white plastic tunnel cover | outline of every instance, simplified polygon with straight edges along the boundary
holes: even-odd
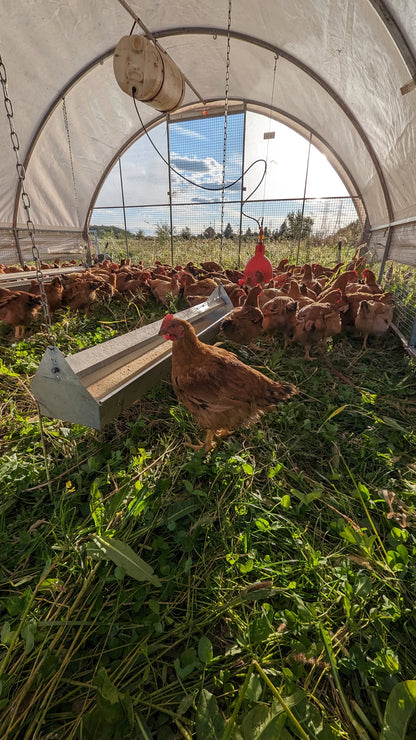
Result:
[[[86,235],[99,184],[118,156],[141,132],[133,106],[114,78],[113,57],[118,41],[132,32],[141,36],[141,20],[188,81],[178,111],[212,101],[223,101],[227,44],[228,4],[223,0],[212,0],[209,5],[181,0],[165,3],[146,0],[92,0],[88,1],[38,0],[25,3],[3,0],[0,57],[7,74],[7,89],[13,108],[13,120],[19,139],[19,153],[26,170],[25,186],[31,200],[31,217],[36,226],[40,246],[46,250],[53,244],[78,249]],[[416,179],[413,172],[416,159],[416,4],[409,0],[294,0],[289,4],[280,0],[240,0],[232,5],[230,38],[229,100],[246,102],[253,109],[270,111],[274,56],[279,55],[273,113],[313,138],[314,144],[331,155],[346,183],[353,183],[364,202],[371,228],[385,239],[389,225],[393,224],[393,241],[411,257],[415,250],[415,229],[408,226],[416,221]],[[7,115],[0,115],[0,251],[9,260],[16,239],[23,235],[26,223]],[[165,115],[149,105],[142,106],[144,125],[150,126]]]

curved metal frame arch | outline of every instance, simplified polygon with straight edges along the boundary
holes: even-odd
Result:
[[[330,152],[340,165],[340,169],[346,174],[353,186],[356,192],[356,196],[360,198],[365,208],[364,202],[361,193],[360,189],[348,167],[333,148],[324,139],[316,130],[308,126],[300,119],[286,112],[282,109],[273,106],[271,109],[269,105],[266,105],[253,100],[246,100],[247,106],[254,106],[264,108],[266,113],[272,110],[276,115],[274,120],[279,120],[286,125],[291,126],[284,121],[287,120],[292,121],[322,144],[324,148]]]
[[[115,155],[111,159],[98,182],[90,202],[88,209],[83,231],[84,237],[86,237],[88,233],[89,224],[96,199],[103,184],[109,173],[115,164],[119,159],[130,147],[136,141],[146,135],[143,129],[141,131],[129,137],[123,144]],[[166,115],[162,114],[148,124],[146,128],[148,131],[153,129],[161,123],[166,120]]]
[[[367,210],[359,188],[354,177],[347,166],[339,156],[332,146],[328,144],[320,134],[312,128],[307,126],[303,121],[281,109],[253,99],[246,99],[244,102],[248,111],[250,106],[263,109],[265,114],[275,113],[274,120],[279,120],[290,128],[290,124],[286,121],[292,121],[322,144],[325,149],[331,153],[340,165],[340,170],[345,173],[356,191],[356,197],[358,197],[363,205],[366,218],[368,218]],[[94,206],[100,190],[107,176],[119,158],[128,150],[130,146],[141,138],[146,135],[144,130],[140,130],[129,138],[112,158],[100,179],[95,190],[90,203],[87,214],[86,223],[84,229],[87,236],[89,224]],[[154,128],[164,121],[166,117],[163,115],[155,119],[146,127],[148,131]],[[197,104],[193,103],[180,109],[181,113],[186,115],[186,111],[190,108],[195,112]],[[220,106],[222,99],[206,99],[206,104],[218,103]],[[230,97],[230,102],[241,103],[241,100]],[[175,122],[175,113],[171,117],[172,122]]]
[[[401,55],[412,77],[412,79],[416,81],[416,59],[402,31],[386,6],[384,0],[368,0],[379,16],[382,22],[386,27]]]
[[[394,216],[389,191],[377,157],[364,131],[352,112],[336,92],[317,74],[302,62],[280,48],[249,35],[231,31],[231,37],[260,47],[280,56],[296,66],[317,82],[330,96],[338,105],[354,126],[368,151],[375,167],[384,196],[390,221]],[[393,39],[412,77],[416,77],[416,60],[405,37],[391,14],[387,9],[383,0],[368,0],[378,14],[381,21]],[[38,140],[47,122],[61,101],[69,91],[83,77],[113,54],[114,47],[97,57],[76,74],[68,83],[54,100],[42,120],[30,144],[23,164],[26,169]],[[180,35],[214,35],[227,36],[227,29],[202,27],[183,27],[152,32],[156,38],[163,38]],[[16,228],[21,186],[19,182],[16,192],[12,227]],[[85,233],[88,221],[88,216],[83,229]],[[87,213],[91,213],[91,203]],[[149,127],[153,126],[155,122],[150,122]]]

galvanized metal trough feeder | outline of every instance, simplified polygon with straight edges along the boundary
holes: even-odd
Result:
[[[83,425],[100,430],[109,423],[161,380],[169,375],[171,368],[171,345],[158,335],[162,320],[153,323],[75,354],[66,356],[56,347],[47,347],[31,385],[31,390],[39,405],[40,411],[45,416]],[[180,312],[175,315],[190,322],[201,340],[208,341],[216,336],[220,323],[232,310],[233,306],[224,288],[220,284],[205,302]]]

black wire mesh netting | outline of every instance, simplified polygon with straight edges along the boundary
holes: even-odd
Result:
[[[137,247],[137,239],[155,240],[155,251],[161,248],[164,255],[167,242],[173,262],[183,250],[182,239],[190,247],[195,240],[203,240],[208,255],[222,258],[224,252],[237,263],[244,260],[262,224],[269,250],[279,251],[279,245],[296,257],[313,252],[314,247],[325,245],[356,246],[361,239],[363,210],[360,198],[348,195],[334,172],[329,172],[325,158],[302,137],[276,121],[241,110],[228,116],[224,159],[224,115],[180,119],[161,125],[137,140],[123,156],[120,165],[114,167],[97,201],[91,220],[92,227],[105,226],[127,231],[126,249]],[[287,149],[290,144],[293,162],[289,161]],[[334,190],[345,195],[331,195]],[[296,140],[286,140],[288,135]],[[203,248],[199,243],[197,253]]]
[[[383,287],[386,292],[393,292],[394,296],[394,323],[410,348],[414,349],[416,346],[416,317],[415,313],[416,299],[416,269],[412,266],[401,264],[388,260],[385,265],[381,282]]]

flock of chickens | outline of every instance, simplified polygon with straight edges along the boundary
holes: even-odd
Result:
[[[132,264],[129,259],[116,263],[107,259],[79,272],[59,273],[61,267],[77,265],[73,263],[42,264],[43,268],[56,267],[57,275],[44,284],[51,315],[62,307],[87,313],[92,304],[124,296],[141,303],[153,298],[168,308],[171,299],[182,295],[188,305],[193,306],[206,300],[219,283],[223,286],[235,308],[222,322],[221,329],[224,337],[236,343],[250,345],[262,334],[283,336],[285,344],[296,342],[304,346],[306,359],[311,360],[311,348],[324,345],[328,339],[343,331],[362,335],[365,348],[369,336],[380,337],[389,327],[393,318],[392,293],[387,293],[377,284],[374,271],[364,268],[363,259],[355,257],[350,264],[339,263],[333,269],[316,263],[299,266],[290,264],[286,257],[273,270],[273,278],[265,285],[261,271],[245,278],[239,270],[225,269],[216,262],[205,262],[198,266],[191,262],[184,266],[171,267],[156,260],[152,267],[144,267],[142,263]],[[0,321],[14,329],[16,339],[22,338],[26,328],[35,320],[41,308],[38,282],[32,279],[28,291],[0,288]],[[19,272],[21,268],[0,266],[0,272]]]
[[[363,338],[363,346],[367,347],[368,336],[379,337],[387,331],[393,320],[392,293],[387,293],[377,284],[374,272],[368,268],[360,270],[362,264],[358,259],[344,269],[341,263],[334,268],[326,268],[317,264],[304,264],[301,268],[286,265],[284,259],[275,271],[273,279],[267,287],[263,287],[259,282],[251,288],[242,306],[236,309],[223,321],[222,330],[226,337],[239,343],[247,344],[263,333],[284,336],[285,348],[289,342],[298,342],[305,347],[305,359],[311,360],[311,348],[322,345],[330,338],[342,332],[360,334]]]
[[[385,293],[377,283],[374,272],[364,266],[364,258],[355,257],[350,264],[328,268],[318,264],[292,265],[285,257],[272,271],[272,277],[266,283],[260,270],[247,271],[229,270],[214,262],[172,267],[158,261],[151,267],[131,264],[130,260],[123,260],[118,264],[106,259],[82,271],[63,272],[58,269],[65,266],[56,262],[57,275],[44,284],[51,315],[61,307],[87,312],[92,304],[125,296],[136,302],[144,303],[151,298],[168,308],[173,298],[182,297],[191,306],[204,302],[220,283],[229,296],[234,309],[221,321],[222,336],[236,343],[250,346],[262,334],[283,336],[285,345],[295,341],[305,347],[305,359],[311,360],[312,347],[325,346],[327,340],[342,331],[356,332],[363,337],[365,347],[369,336],[380,337],[389,327],[393,318],[392,293]],[[159,334],[172,342],[172,384],[178,399],[183,403],[206,433],[205,441],[190,446],[208,451],[215,445],[215,440],[256,422],[261,415],[297,393],[296,387],[290,382],[274,380],[242,362],[235,354],[217,345],[212,346],[199,341],[192,324],[168,313],[162,321]],[[22,338],[26,329],[36,317],[41,307],[38,281],[32,280],[28,292],[0,288],[0,321],[15,329],[15,339]],[[11,268],[0,267],[0,271],[12,272]]]

